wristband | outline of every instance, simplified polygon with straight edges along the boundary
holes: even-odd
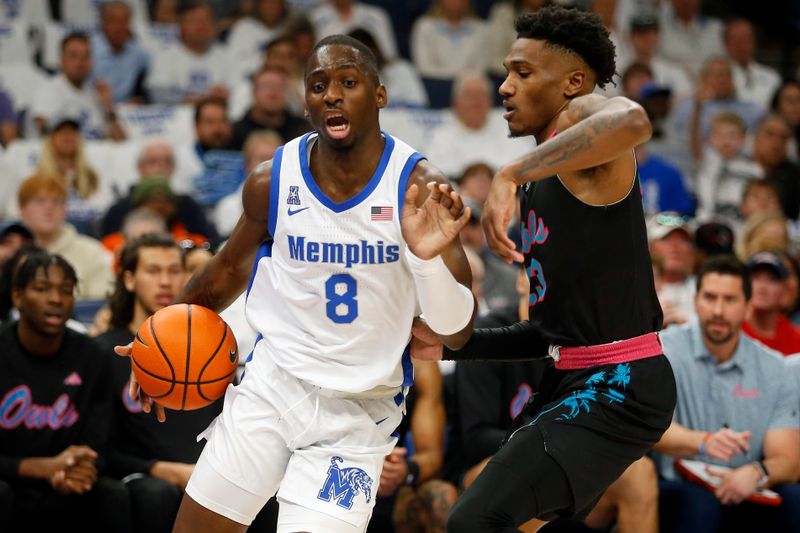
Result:
[[[405,459],[406,464],[408,473],[405,480],[405,485],[414,485],[419,477],[420,469],[419,464],[414,461],[409,459]]]
[[[710,432],[706,432],[700,444],[699,449],[699,454],[702,456],[706,456],[705,449],[705,444],[713,435],[714,434]]]

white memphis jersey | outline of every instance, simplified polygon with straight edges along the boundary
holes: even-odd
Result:
[[[362,191],[345,202],[335,203],[322,192],[311,174],[308,154],[317,134],[311,133],[291,141],[277,151],[273,159],[269,205],[269,231],[273,241],[261,245],[248,292],[246,311],[248,320],[261,337],[248,368],[258,368],[258,357],[269,357],[280,367],[299,379],[323,388],[348,393],[361,393],[380,387],[411,386],[412,372],[408,348],[412,320],[419,310],[414,281],[405,258],[405,246],[399,222],[407,181],[416,164],[422,157],[409,146],[385,133],[385,147],[376,171]]]

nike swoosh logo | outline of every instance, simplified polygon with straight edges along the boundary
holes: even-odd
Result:
[[[292,208],[288,208],[288,215],[291,216],[292,216],[310,208],[311,207],[305,207],[293,211]]]

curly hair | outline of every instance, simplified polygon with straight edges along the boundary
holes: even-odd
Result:
[[[518,38],[542,40],[549,45],[580,57],[596,75],[596,85],[602,88],[611,81],[615,73],[615,47],[610,39],[608,30],[604,27],[599,16],[592,13],[555,6],[548,6],[532,13],[523,13],[515,19],[515,28]]]

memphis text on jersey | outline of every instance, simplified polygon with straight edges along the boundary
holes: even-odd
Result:
[[[288,235],[289,253],[291,259],[302,262],[340,264],[348,268],[360,264],[377,264],[394,263],[400,260],[400,246],[395,244],[386,244],[382,241],[372,244],[365,240],[361,240],[358,244],[349,244],[311,241],[302,236]]]

